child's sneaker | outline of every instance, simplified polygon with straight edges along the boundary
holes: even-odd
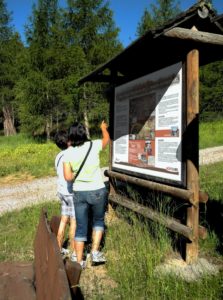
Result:
[[[69,249],[61,248],[61,251],[60,252],[63,257],[64,255],[64,257],[69,255],[70,251]]]
[[[73,252],[70,257],[70,259],[72,262],[76,262],[77,260],[77,256],[75,252]]]
[[[83,271],[86,267],[86,261],[83,261],[83,260],[79,263],[81,266],[81,267]]]
[[[103,253],[99,251],[92,251],[91,256],[91,260],[92,266],[94,266],[102,264],[106,262],[106,259]]]

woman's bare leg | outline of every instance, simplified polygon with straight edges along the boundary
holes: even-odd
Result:
[[[84,242],[80,241],[75,241],[75,248],[77,257],[77,261],[78,263],[82,262],[83,258],[84,246]]]
[[[93,240],[92,243],[92,251],[98,251],[102,238],[103,234],[103,231],[97,230],[98,231],[93,230],[92,239]]]

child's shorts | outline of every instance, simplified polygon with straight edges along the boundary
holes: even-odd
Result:
[[[58,196],[61,201],[61,215],[64,216],[68,216],[72,218],[75,218],[75,212],[74,208],[73,195],[65,195],[58,193]]]

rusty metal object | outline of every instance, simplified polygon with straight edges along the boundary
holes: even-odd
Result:
[[[65,263],[65,268],[66,272],[70,287],[73,298],[74,297],[76,296],[78,291],[79,285],[78,286],[79,282],[82,269],[79,263],[70,261],[71,260],[66,260]]]
[[[35,258],[34,263],[6,262],[0,263],[0,299],[27,299],[32,300],[36,299],[43,300],[62,300],[75,299],[78,288],[78,285],[81,273],[81,265],[66,260],[65,267],[60,253],[55,234],[58,230],[60,219],[57,215],[53,217],[50,223],[55,233],[51,232],[51,229],[48,223],[46,212],[43,210],[40,215],[40,219],[34,243],[34,250]]]
[[[53,233],[57,236],[58,231],[60,223],[61,217],[59,216],[53,216],[50,221],[49,224],[51,229]]]
[[[34,278],[34,273],[33,264],[29,262],[30,263],[24,262],[0,262],[0,299],[27,299],[32,300],[36,299],[35,288],[33,284]]]
[[[81,268],[80,264],[75,262],[71,262],[70,260],[66,259],[64,265],[65,265],[65,269],[69,284],[72,296],[73,297],[75,297],[77,294],[79,286],[78,286],[82,269]],[[52,216],[52,217],[49,223],[52,231],[56,236],[57,234],[61,218],[60,216]]]
[[[55,234],[52,233],[48,224],[46,214],[42,211],[34,243],[34,247],[35,259],[34,263],[35,269],[35,276],[36,296],[37,300],[48,300],[71,299],[71,295],[68,281],[64,267],[63,261],[60,253]]]

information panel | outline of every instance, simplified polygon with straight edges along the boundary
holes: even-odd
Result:
[[[183,183],[182,148],[181,150],[182,132],[182,63],[178,63],[165,68],[122,85],[115,89],[114,128],[114,137],[112,161],[112,168],[128,173],[134,172],[143,177],[155,177],[161,180]]]

